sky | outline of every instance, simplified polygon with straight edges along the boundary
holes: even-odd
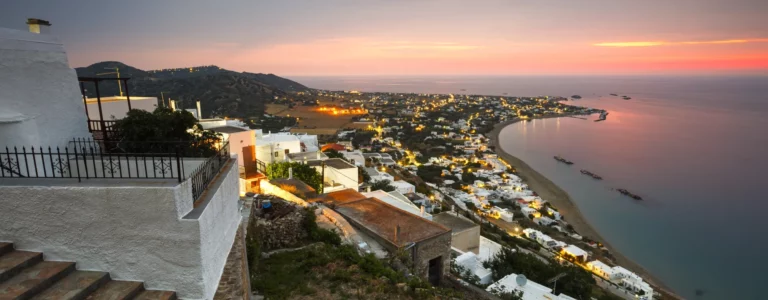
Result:
[[[73,67],[86,66],[99,61],[116,60],[145,70],[204,65],[215,65],[237,71],[272,73],[285,76],[406,75],[515,75],[646,74],[768,74],[768,0],[386,0],[248,0],[238,1],[162,0],[105,1],[101,0],[3,0],[0,4],[0,27],[25,29],[28,16],[52,22],[51,30],[64,44]]]

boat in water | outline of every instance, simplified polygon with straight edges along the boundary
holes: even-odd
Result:
[[[622,96],[622,99],[625,100],[629,100],[632,98],[627,96]]]
[[[563,158],[559,156],[554,156],[554,159],[561,162],[566,164],[568,165],[572,165],[573,163],[573,162]]]
[[[617,191],[623,195],[627,196],[636,200],[642,200],[644,199],[640,196],[632,193],[625,189],[617,189]]]
[[[612,93],[609,95],[614,96],[618,96],[618,94]]]
[[[574,99],[580,99],[583,98],[579,95],[572,95],[571,98]]]
[[[603,110],[600,114],[599,118],[593,122],[597,122],[606,120],[606,118],[608,114],[608,112],[607,111]]]
[[[594,179],[600,180],[604,179],[602,177],[596,174],[586,170],[583,169],[579,171],[581,172],[581,173],[591,177]]]

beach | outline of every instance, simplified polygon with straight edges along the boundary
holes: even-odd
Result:
[[[503,128],[520,120],[513,120],[498,124],[494,128],[488,135],[491,140],[491,144],[494,148],[496,153],[503,159],[516,168],[519,177],[524,180],[531,190],[535,192],[543,199],[549,202],[561,212],[567,222],[581,235],[600,242],[610,251],[616,260],[617,264],[639,275],[656,288],[664,297],[664,299],[670,298],[675,299],[681,299],[683,298],[675,294],[657,278],[638,264],[624,256],[614,248],[592,227],[566,192],[547,178],[532,168],[523,161],[503,150],[499,142],[500,134]]]

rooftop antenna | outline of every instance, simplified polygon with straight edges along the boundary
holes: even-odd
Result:
[[[101,73],[95,74],[97,75],[101,75],[116,74],[117,80],[118,81],[119,95],[121,97],[123,96],[123,92],[121,87],[121,83],[119,69],[118,67],[113,67],[115,68],[103,68],[109,70],[115,69],[115,72],[111,72]]]

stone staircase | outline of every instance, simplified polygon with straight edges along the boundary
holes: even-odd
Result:
[[[76,264],[71,262],[43,261],[43,253],[15,250],[13,244],[0,242],[0,300],[21,299],[49,299],[63,300],[67,299],[112,300],[134,299],[139,300],[169,300],[176,299],[176,292],[145,290],[142,282],[122,281],[111,280],[109,273],[104,272],[76,270]]]

